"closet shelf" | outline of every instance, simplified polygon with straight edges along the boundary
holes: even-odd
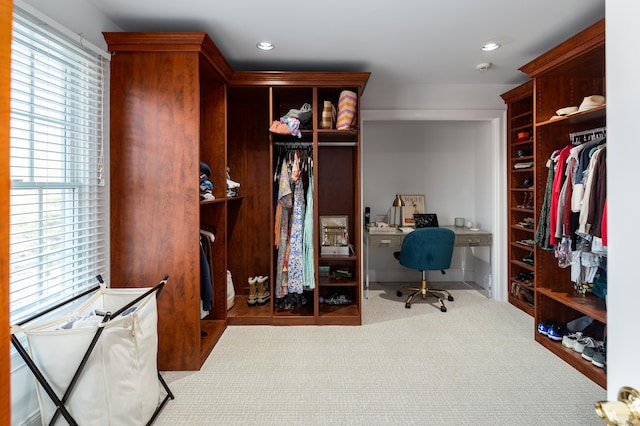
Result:
[[[593,109],[580,112],[564,117],[551,120],[548,120],[536,123],[536,128],[555,125],[562,123],[562,125],[575,125],[588,122],[602,120],[606,118],[606,105],[604,105]]]
[[[555,291],[551,289],[542,287],[537,288],[538,293],[550,298],[585,315],[587,315],[601,322],[606,324],[607,320],[606,309],[606,305],[604,300],[592,295],[581,295],[576,292],[571,292],[571,293]]]
[[[528,110],[519,114],[515,114],[510,118],[513,120],[517,120],[522,118],[526,118],[528,119],[532,117],[533,116],[533,112],[532,110]],[[517,130],[517,128],[515,128],[511,130]],[[528,126],[522,126],[523,128]]]
[[[561,342],[556,342],[541,334],[536,333],[535,340],[566,362],[570,364],[579,371],[600,386],[606,389],[607,382],[606,378],[606,374],[603,369],[595,366],[581,357],[581,354],[570,349],[564,347]]]
[[[200,201],[200,205],[204,205],[222,203],[226,201],[231,201],[229,202],[236,201],[242,201],[243,197],[244,196],[239,196],[235,197],[225,197],[217,198],[213,200],[208,200]]]
[[[334,256],[326,255],[320,255],[319,257],[320,261],[352,261],[357,260],[357,256],[351,255],[332,255]]]
[[[527,232],[534,233],[535,231],[535,229],[531,228],[527,228],[523,226],[517,225],[512,225],[511,228],[515,230]]]
[[[534,247],[531,247],[521,244],[515,242],[511,242],[510,245],[512,247],[516,247],[525,250],[533,252],[534,251]]]
[[[318,281],[321,286],[338,286],[336,287],[358,286],[360,282],[354,280],[353,278],[337,279],[329,277],[321,277]]]
[[[336,317],[354,317],[359,316],[359,311],[358,306],[354,304],[346,305],[338,305],[320,304],[320,316],[327,317],[335,316]]]
[[[511,260],[511,264],[512,263],[515,265],[519,266],[524,269],[531,270],[529,271],[534,271],[534,267],[533,266],[518,260]]]
[[[533,124],[534,123],[530,122],[526,124],[525,125],[515,126],[511,128],[512,133],[515,133],[521,130],[531,129],[533,128]]]
[[[514,296],[510,294],[509,297],[509,302],[529,315],[532,316],[534,315],[534,310],[533,306],[532,306],[526,302],[522,301],[518,299]]]

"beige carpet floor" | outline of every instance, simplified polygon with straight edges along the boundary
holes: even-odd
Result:
[[[507,303],[493,301],[464,283],[437,283],[453,292],[455,302],[446,302],[448,311],[442,314],[435,303],[416,302],[411,309],[404,309],[404,299],[396,296],[396,285],[373,284],[368,298],[363,301],[363,325],[358,327],[344,326],[229,326],[199,372],[163,372],[164,377],[176,398],[169,402],[156,421],[155,425],[571,425],[582,426],[603,424],[594,411],[594,402],[606,399],[606,391],[534,341],[534,319]]]

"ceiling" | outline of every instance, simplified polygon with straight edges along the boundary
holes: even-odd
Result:
[[[207,0],[160,1],[156,0],[89,0],[124,31],[206,31],[235,70],[350,71],[368,71],[372,73],[368,85],[429,84],[515,84],[525,81],[526,77],[518,68],[605,16],[605,0],[540,0],[536,1],[492,0],[452,0],[448,1],[420,0],[326,0],[306,2],[293,2],[285,0],[238,0],[218,3]],[[490,41],[499,42],[503,47],[493,52],[481,52],[481,46]],[[262,41],[272,42],[276,48],[270,51],[257,50],[256,44]],[[476,65],[485,61],[493,64],[489,70],[477,71]]]

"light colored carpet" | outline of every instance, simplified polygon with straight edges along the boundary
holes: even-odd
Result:
[[[163,376],[177,399],[168,402],[156,421],[156,425],[580,425],[603,425],[594,410],[594,402],[606,399],[606,391],[534,341],[533,319],[507,303],[489,300],[479,292],[462,283],[437,283],[453,292],[455,302],[446,302],[448,311],[442,314],[436,304],[417,301],[411,309],[404,309],[404,299],[396,296],[396,285],[373,284],[368,298],[363,301],[363,326],[229,326],[199,372],[164,372]]]

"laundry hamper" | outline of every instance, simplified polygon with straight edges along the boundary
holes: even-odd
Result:
[[[172,400],[171,393],[159,374],[157,368],[157,313],[156,298],[158,286],[154,288],[108,288],[102,283],[95,293],[69,313],[32,326],[12,326],[12,333],[25,332],[29,354],[22,354],[26,362],[35,364],[36,386],[43,424],[116,425],[130,426],[149,424],[167,400],[162,401],[161,383]],[[16,339],[12,334],[12,342],[16,345]]]

